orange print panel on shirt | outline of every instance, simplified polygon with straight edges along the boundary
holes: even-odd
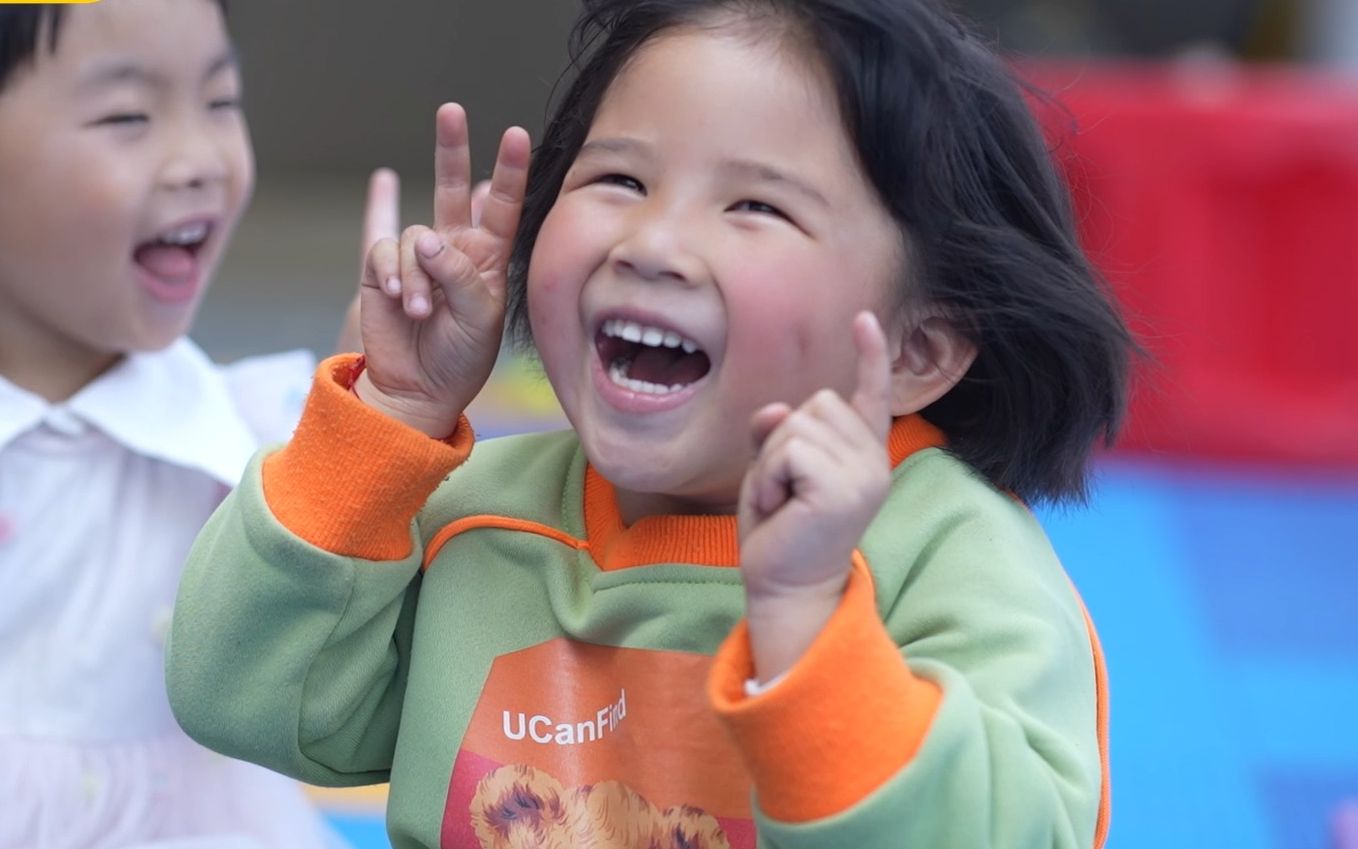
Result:
[[[495,659],[454,765],[440,834],[443,849],[547,849],[592,845],[623,848],[679,845],[717,849],[753,849],[755,838],[750,809],[751,783],[738,752],[706,701],[705,684],[712,658],[701,654],[598,646],[560,638]]]

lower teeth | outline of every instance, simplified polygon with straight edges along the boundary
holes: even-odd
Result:
[[[631,378],[626,374],[627,363],[621,360],[613,362],[609,370],[610,379],[616,384],[631,391],[644,394],[661,395],[668,394],[682,390],[685,386],[681,384],[665,386]]]

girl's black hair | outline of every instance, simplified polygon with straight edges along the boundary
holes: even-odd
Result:
[[[56,51],[66,6],[59,4],[28,4],[10,5],[0,5],[0,92],[2,92],[10,76],[16,68],[32,60],[40,46],[39,42],[42,36],[46,35],[45,49],[50,53]],[[227,0],[215,0],[225,13]]]
[[[997,486],[1029,502],[1083,499],[1087,495],[1088,461],[1096,441],[1112,444],[1125,409],[1128,361],[1135,345],[1110,296],[1077,244],[1070,199],[1016,79],[1002,60],[954,16],[931,0],[586,0],[570,42],[576,75],[553,112],[530,172],[528,192],[510,267],[510,326],[519,341],[529,341],[526,279],[534,242],[611,82],[639,48],[659,33],[677,27],[718,25],[733,18],[784,24],[778,28],[815,52],[836,88],[842,121],[866,174],[902,231],[908,261],[901,282],[901,303],[941,312],[977,347],[977,359],[956,386],[922,414],[947,434],[950,450]]]

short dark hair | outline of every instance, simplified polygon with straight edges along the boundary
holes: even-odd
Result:
[[[950,450],[1000,488],[1030,502],[1084,499],[1087,493],[1089,459],[1096,441],[1113,442],[1125,410],[1128,363],[1134,342],[1109,293],[1078,246],[1069,195],[1016,79],[1003,61],[955,16],[931,0],[588,0],[570,38],[574,77],[555,107],[530,170],[528,191],[510,266],[509,325],[517,341],[532,342],[527,313],[527,269],[536,238],[611,82],[640,47],[667,29],[718,24],[732,16],[779,20],[784,34],[811,48],[836,88],[842,121],[865,173],[902,231],[909,267],[901,277],[902,307],[923,306],[944,314],[978,349],[976,360],[957,385],[922,414],[947,434]]]
[[[46,49],[50,53],[57,49],[60,31],[67,6],[60,4],[22,4],[18,5],[0,5],[0,92],[2,92],[11,75],[16,68],[32,60],[39,47],[39,39],[45,33],[47,37]],[[225,13],[227,0],[215,0]]]

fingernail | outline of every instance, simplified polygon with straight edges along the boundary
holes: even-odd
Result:
[[[428,311],[428,301],[425,296],[417,294],[411,297],[409,305],[411,312],[422,315]]]
[[[385,282],[385,288],[388,294],[393,295],[399,294],[401,290],[401,283],[398,277],[389,277]]]
[[[427,258],[432,258],[438,255],[443,250],[444,246],[443,240],[431,232],[426,232],[421,234],[417,241],[417,248],[421,254]]]

